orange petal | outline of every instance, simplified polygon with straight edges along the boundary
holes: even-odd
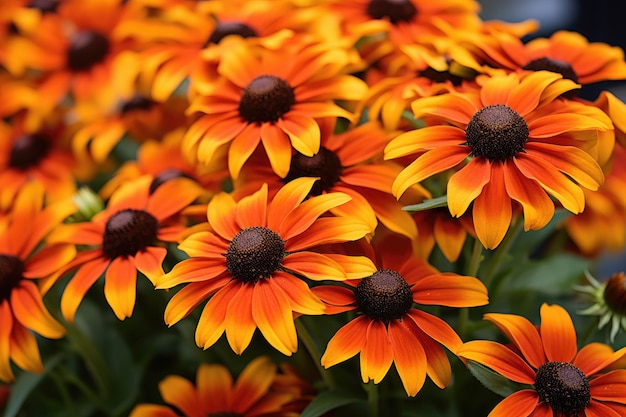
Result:
[[[326,369],[351,358],[357,354],[363,349],[366,342],[366,334],[370,319],[365,316],[359,316],[349,322],[338,330],[328,343],[326,350],[321,359],[321,363]]]
[[[196,388],[199,398],[207,399],[210,398],[210,401],[203,401],[204,406],[202,410],[210,414],[232,409],[233,393],[233,380],[231,375],[227,368],[218,364],[201,364],[198,369],[196,377]]]
[[[337,193],[333,192],[311,197],[292,210],[285,218],[280,226],[279,233],[285,241],[304,232],[318,218],[329,210],[340,205],[345,203],[351,199],[349,195],[342,193]]]
[[[385,324],[380,320],[371,320],[367,330],[365,345],[361,351],[360,360],[361,374],[363,382],[367,382],[371,379],[376,384],[380,382],[387,373],[393,361],[392,349]]]
[[[35,336],[27,329],[18,323],[15,323],[12,329],[10,341],[10,350],[11,358],[18,367],[29,372],[38,373],[45,371],[43,365]]]
[[[159,390],[164,401],[169,404],[174,406],[181,411],[185,415],[189,417],[203,417],[203,409],[202,402],[198,395],[192,382],[178,375],[169,375],[159,383]]]
[[[147,404],[140,404],[134,407],[129,417],[178,417],[178,415],[170,408],[166,406]]]
[[[152,178],[146,175],[136,180],[131,181],[123,185],[115,191],[109,200],[106,211],[112,215],[121,210],[126,209],[137,209],[141,210],[145,208],[148,200],[149,192],[149,188]]]
[[[58,270],[63,266],[66,265],[73,260],[76,254],[76,249],[74,245],[57,244],[46,247],[38,251],[31,257],[25,261],[25,270],[23,274],[24,278],[41,278],[50,275]]]
[[[431,126],[420,129],[412,130],[401,134],[392,139],[384,150],[384,155],[385,159],[393,159],[409,155],[415,153],[420,150],[459,146],[466,142],[466,136],[465,131],[453,126]]]
[[[240,286],[238,292],[232,296],[227,308],[224,322],[227,339],[231,348],[237,355],[241,355],[248,346],[257,327],[252,316],[252,298],[254,290],[254,284],[245,284]]]
[[[323,217],[317,219],[305,232],[291,238],[285,243],[285,250],[288,252],[296,252],[313,246],[351,241],[355,241],[363,237],[371,231],[370,227],[362,222],[348,218],[332,217]]]
[[[217,193],[209,203],[207,209],[207,214],[208,220],[215,232],[225,239],[231,241],[232,239],[240,230],[235,221],[235,215],[236,203],[232,197],[226,193]]]
[[[408,396],[414,396],[419,392],[423,385],[426,377],[427,359],[424,350],[418,340],[402,322],[397,320],[390,320],[388,327],[388,333],[391,346],[393,359],[398,373]]]
[[[147,204],[147,211],[159,220],[163,220],[179,212],[194,201],[199,196],[199,188],[193,181],[187,178],[175,178],[164,183],[157,188],[151,195]]]
[[[288,136],[294,149],[304,155],[310,157],[319,152],[320,144],[320,127],[312,117],[296,114],[286,114],[285,117],[278,120],[277,124]]]
[[[61,300],[61,310],[64,317],[68,322],[73,322],[75,313],[79,305],[87,292],[102,275],[109,265],[109,259],[98,258],[81,265],[76,273],[71,279],[65,288]]]
[[[131,316],[135,305],[137,272],[133,257],[119,257],[112,260],[105,275],[104,292],[105,297],[118,319],[123,320]]]
[[[561,78],[560,74],[548,71],[535,71],[522,79],[517,87],[510,92],[509,98],[506,104],[522,116],[524,116],[536,108],[539,104],[542,94],[548,85]]]
[[[135,268],[144,275],[154,284],[158,278],[162,276],[164,273],[162,265],[167,254],[167,249],[163,247],[148,247],[144,250],[139,252],[135,255]]]
[[[325,314],[336,314],[342,312],[353,310],[357,308],[356,302],[353,290],[337,285],[321,285],[312,288],[311,291],[325,303],[327,304]]]
[[[513,199],[520,203],[523,209],[524,217],[524,231],[536,230],[545,226],[552,218],[554,214],[554,203],[538,183],[527,178],[518,171],[514,164],[505,163],[504,180],[507,194]]]
[[[233,395],[237,400],[234,405],[233,412],[243,415],[259,400],[268,393],[277,371],[277,367],[268,357],[262,356],[250,362],[244,369],[239,376],[235,384]]]
[[[547,361],[546,360],[541,339],[536,327],[525,318],[517,315],[509,314],[488,313],[484,315],[484,319],[490,321],[512,341],[521,352],[530,365],[537,369]]]
[[[591,380],[590,383],[591,396],[596,400],[603,401],[616,402],[622,404],[626,404],[626,370],[614,370]]]
[[[499,104],[509,104],[509,97],[519,84],[519,79],[517,75],[513,73],[504,76],[496,76],[489,78],[485,84],[481,86],[480,93],[480,98],[484,106]]]
[[[212,281],[226,273],[226,268],[225,259],[213,258],[189,258],[177,263],[171,271],[166,274],[156,278],[154,284],[157,289],[167,289],[183,283],[190,283],[197,282]]]
[[[237,281],[231,281],[224,286],[208,301],[203,310],[197,325],[195,336],[196,344],[201,348],[206,349],[213,345],[219,338],[225,330],[225,317],[228,306],[232,298],[243,284]]]
[[[248,123],[242,120],[237,112],[229,117],[225,115],[216,122],[209,126],[202,135],[197,147],[197,157],[198,161],[204,164],[209,164],[214,160],[217,150],[223,145],[230,142],[240,134],[246,127]]]
[[[282,260],[281,265],[287,270],[304,276],[313,280],[343,280],[347,278],[345,273],[341,265],[325,255],[313,252],[296,252],[288,255]]]
[[[16,320],[26,327],[45,337],[55,339],[62,337],[65,333],[65,329],[60,323],[55,320],[44,305],[41,294],[35,283],[31,281],[22,281],[11,293],[11,304]]]
[[[621,412],[615,411],[616,405],[611,403],[612,407],[609,406],[597,401],[593,397],[585,409],[585,417],[622,417],[624,409],[622,407]],[[551,413],[549,417],[553,415]]]
[[[448,201],[448,206],[451,214],[456,217],[461,216],[467,209],[473,200],[479,196],[485,185],[491,180],[491,170],[493,164],[482,158],[474,158],[464,167],[450,177],[447,187]]]
[[[308,195],[313,185],[317,179],[308,177],[300,177],[289,182],[280,188],[275,195],[268,210],[268,228],[276,231],[280,229],[282,223],[290,212],[292,212]]]
[[[227,252],[229,244],[213,232],[204,231],[195,233],[187,237],[184,241],[179,244],[178,248],[183,251],[192,258],[196,257],[215,258],[222,258],[222,254]],[[236,227],[232,227],[234,232]]]
[[[275,291],[282,291],[288,299],[292,310],[299,313],[309,315],[319,315],[325,313],[325,305],[312,291],[304,281],[281,271],[277,271],[269,280],[271,285]]]
[[[248,124],[233,140],[228,151],[228,165],[231,176],[235,181],[238,178],[242,167],[257,147],[261,139],[260,130],[256,124]]]
[[[428,97],[423,97],[418,100],[413,101],[411,107],[416,118],[420,118],[425,115],[439,116],[460,126],[466,125],[478,110],[474,104],[469,100],[461,95],[443,94],[443,95]]]
[[[258,191],[251,195],[244,197],[238,202],[235,214],[235,219],[242,230],[249,227],[258,226],[265,227],[267,218],[266,214],[267,206],[267,200],[268,188],[265,182]]]
[[[481,281],[472,277],[453,274],[438,274],[425,277],[417,281],[412,287],[414,301],[420,304],[429,305],[441,305],[451,307],[472,307],[488,304],[487,289]]]
[[[573,362],[573,364],[582,370],[586,375],[591,376],[605,369],[626,355],[626,347],[614,352],[610,346],[600,343],[591,343],[580,349]]]
[[[406,315],[425,333],[430,337],[442,344],[452,352],[455,353],[456,351],[463,343],[460,338],[448,324],[443,320],[430,314],[417,309],[412,309]]]
[[[443,348],[438,343],[418,329],[416,329],[421,344],[426,354],[427,362],[427,374],[438,387],[443,389],[450,384],[452,375],[451,366],[447,355]]]
[[[292,153],[292,147],[288,136],[283,130],[276,125],[268,123],[263,123],[261,126],[261,140],[265,149],[272,168],[277,175],[282,178],[286,177],[289,171]]]
[[[529,365],[510,349],[496,342],[480,340],[467,342],[457,351],[457,355],[462,358],[476,362],[489,368],[507,378],[513,381],[525,384],[534,384],[535,380],[535,372]]]
[[[343,269],[348,279],[354,279],[363,278],[374,274],[377,270],[376,266],[368,256],[357,256],[338,254],[329,254],[325,254],[326,257],[338,263]]]
[[[198,305],[209,298],[218,290],[225,285],[229,278],[224,278],[207,281],[192,283],[184,287],[175,294],[169,301],[166,307],[164,314],[165,323],[169,326],[171,326],[189,315],[191,311],[195,309]]]
[[[10,363],[10,337],[14,323],[14,320],[10,305],[8,300],[2,300],[0,303],[0,380],[7,382],[12,382],[15,378]]]
[[[512,214],[512,210],[510,197],[506,194],[506,190],[503,177],[503,167],[499,162],[492,165],[492,173],[490,182],[484,186],[482,193],[478,196],[474,202],[473,211],[473,220],[475,229],[477,236],[483,245],[489,249],[493,249],[498,246],[506,234],[511,223]]]
[[[283,292],[274,292],[271,285],[265,280],[261,280],[255,285],[252,300],[252,315],[259,329],[265,338],[271,345],[282,353],[288,356],[297,351],[297,335],[293,318],[293,314],[288,299]]]
[[[547,359],[550,361],[571,362],[574,358],[577,352],[577,342],[575,329],[571,318],[567,311],[562,307],[558,305],[549,305],[545,303],[540,308],[541,321],[540,332]]]
[[[503,400],[493,409],[489,415],[489,417],[500,417],[521,416],[530,416],[539,403],[539,398],[536,391],[530,389],[526,389],[514,393],[510,395]],[[552,416],[552,412],[550,410],[550,416]]]

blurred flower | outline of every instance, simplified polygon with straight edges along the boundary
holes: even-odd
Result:
[[[76,251],[72,244],[51,244],[38,247],[49,233],[70,214],[76,209],[71,202],[60,202],[43,208],[44,192],[42,185],[38,183],[29,183],[22,186],[8,215],[0,223],[0,380],[7,382],[15,378],[9,361],[28,372],[43,372],[43,366],[34,332],[44,337],[56,339],[61,338],[65,333],[64,327],[54,319],[45,306],[37,282],[55,272],[74,258]]]
[[[447,185],[448,205],[451,214],[456,217],[462,216],[473,201],[473,220],[477,236],[486,248],[492,249],[499,245],[510,225],[512,216],[512,200],[518,202],[524,208],[524,230],[543,228],[553,216],[555,206],[548,194],[552,195],[574,214],[584,209],[584,195],[581,187],[597,189],[604,179],[602,170],[593,156],[597,143],[596,131],[609,130],[612,125],[604,113],[595,107],[578,103],[555,100],[560,94],[576,86],[569,80],[563,80],[559,74],[542,71],[519,76],[514,74],[482,79],[480,90],[458,94],[452,93],[415,100],[411,106],[416,117],[431,115],[450,124],[430,126],[401,134],[389,143],[385,150],[385,159],[397,158],[417,153],[417,158],[398,175],[393,185],[393,195],[400,196],[410,186],[438,173],[462,164],[462,168],[450,177]],[[581,132],[591,132],[582,136]]]
[[[61,299],[61,311],[66,320],[73,321],[77,308],[90,288],[104,274],[104,296],[118,319],[122,320],[131,316],[135,305],[137,271],[152,281],[163,273],[162,264],[168,250],[157,242],[175,242],[185,228],[175,217],[184,208],[196,199],[198,193],[196,184],[185,178],[175,178],[163,184],[150,194],[150,187],[154,178],[150,176],[144,176],[119,188],[110,198],[105,209],[92,217],[91,221],[64,225],[57,228],[50,237],[51,241],[88,246],[82,251],[54,277],[45,284],[48,289],[60,276],[69,272],[76,271],[63,291]]]
[[[603,373],[626,354],[626,347],[615,352],[607,344],[591,343],[578,350],[574,326],[568,312],[560,306],[543,304],[540,311],[542,324],[537,328],[528,320],[519,315],[489,313],[484,316],[509,338],[513,345],[509,347],[493,341],[476,340],[465,343],[457,353],[461,357],[485,366],[512,381],[529,386],[508,396],[494,408],[488,417],[565,416],[581,416],[616,417],[626,412],[626,370],[615,370]]]
[[[299,396],[291,390],[276,389],[274,382],[280,377],[277,366],[267,357],[261,356],[248,363],[234,383],[230,372],[225,366],[217,364],[201,364],[197,372],[195,385],[190,381],[180,376],[170,375],[159,383],[159,389],[162,399],[176,409],[163,405],[139,404],[132,411],[129,417],[177,417],[181,416],[186,417],[224,417],[228,416],[247,417],[293,417],[295,412],[285,407]]]
[[[173,269],[155,282],[158,289],[166,289],[181,284],[187,284],[170,299],[165,312],[165,322],[171,326],[185,317],[202,302],[208,299],[197,325],[195,338],[197,345],[206,349],[213,345],[225,331],[230,347],[239,355],[248,347],[257,326],[268,343],[287,356],[297,351],[297,339],[293,313],[319,315],[324,313],[324,304],[312,293],[303,277],[314,280],[343,280],[350,277],[360,277],[372,272],[373,266],[365,257],[350,257],[314,252],[307,249],[327,243],[360,240],[370,229],[357,220],[337,217],[320,217],[327,211],[348,201],[351,197],[342,193],[329,193],[304,200],[316,180],[311,178],[299,178],[283,186],[269,203],[267,186],[237,202],[229,194],[223,193],[215,195],[208,204],[207,217],[212,231],[195,233],[185,239],[178,247],[191,257],[176,264]]]
[[[315,118],[338,116],[353,120],[355,115],[336,104],[333,100],[358,100],[366,93],[366,84],[354,76],[342,74],[350,60],[347,53],[341,49],[324,44],[296,42],[277,51],[266,50],[256,51],[242,45],[234,48],[224,55],[218,68],[221,78],[216,82],[211,91],[195,96],[187,113],[198,113],[199,117],[188,129],[183,145],[186,154],[202,163],[206,163],[211,160],[216,149],[226,143],[230,143],[228,165],[232,177],[236,180],[243,165],[258,145],[262,143],[274,171],[282,178],[288,174],[293,149],[307,156],[317,153],[320,146],[320,129]]]
[[[427,374],[440,389],[449,384],[451,376],[450,364],[439,342],[454,353],[462,344],[461,339],[445,321],[414,306],[414,303],[425,305],[439,305],[451,307],[468,307],[488,304],[487,289],[477,278],[447,273],[441,273],[413,254],[409,241],[390,236],[374,246],[377,271],[364,279],[344,281],[349,286],[325,285],[314,287],[312,291],[327,304],[326,315],[354,310],[360,314],[337,331],[329,342],[321,361],[323,366],[327,368],[344,361],[360,353],[360,364],[362,380],[366,382],[371,379],[376,383],[380,383],[394,362],[408,396],[414,396],[419,392]]]
[[[580,292],[591,296],[592,300],[594,304],[586,309],[578,312],[578,314],[599,316],[598,329],[601,329],[610,323],[609,340],[613,343],[620,328],[626,331],[626,275],[622,272],[612,274],[605,282],[599,282],[587,271],[585,275],[590,285],[582,286],[576,286],[575,289]]]

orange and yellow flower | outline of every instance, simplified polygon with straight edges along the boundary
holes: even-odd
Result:
[[[391,238],[383,239],[374,247],[377,271],[364,279],[344,281],[349,286],[325,285],[314,287],[312,291],[327,304],[326,315],[355,310],[359,315],[345,325],[331,338],[321,359],[322,365],[327,368],[347,360],[360,353],[360,368],[363,382],[380,383],[394,362],[407,394],[413,397],[421,390],[427,374],[438,387],[443,388],[449,384],[451,376],[451,367],[445,352],[439,344],[454,352],[462,345],[461,339],[445,321],[414,306],[414,303],[425,305],[439,305],[451,307],[470,307],[488,304],[486,287],[476,278],[447,273],[441,273],[413,254],[410,242],[390,235]]]
[[[465,343],[457,353],[459,357],[483,365],[510,380],[527,386],[508,396],[491,411],[488,417],[539,417],[564,416],[615,417],[623,415],[626,410],[626,370],[608,370],[626,355],[626,347],[615,352],[607,344],[591,343],[578,350],[574,325],[567,311],[562,306],[543,304],[540,310],[542,324],[537,328],[524,317],[512,314],[487,313],[484,318],[493,323],[511,341],[512,345],[503,345],[494,341],[476,340]]]
[[[61,338],[65,333],[65,328],[56,321],[44,305],[38,281],[54,273],[74,258],[76,251],[72,244],[52,244],[38,247],[51,231],[77,208],[70,202],[60,202],[43,208],[44,192],[42,185],[38,183],[30,183],[23,186],[17,196],[10,212],[0,221],[0,381],[12,381],[14,377],[10,362],[29,372],[43,372],[43,366],[34,332],[44,337],[56,339]]]
[[[447,208],[438,207],[432,209],[417,211],[412,215],[419,231],[419,239],[414,240],[414,246],[417,254],[423,259],[428,259],[435,245],[439,248],[446,258],[451,262],[456,262],[460,255],[468,234],[475,238],[475,233],[471,216],[466,214],[457,219],[451,216]]]
[[[256,417],[291,417],[295,412],[287,407],[298,398],[292,390],[279,389],[288,387],[276,387],[274,383],[281,375],[278,371],[278,367],[267,357],[261,356],[250,362],[234,382],[229,370],[225,366],[218,364],[201,364],[197,371],[195,385],[186,378],[172,374],[159,383],[159,389],[162,399],[171,406],[151,404],[139,404],[132,411],[129,417],[177,417],[181,416],[188,417],[221,416]]]
[[[152,176],[144,176],[119,188],[109,199],[106,209],[97,214],[88,222],[69,224],[58,227],[50,237],[51,241],[87,245],[87,249],[81,251],[72,262],[65,266],[62,272],[45,284],[48,289],[57,280],[59,275],[76,271],[64,289],[61,299],[61,311],[66,320],[73,321],[76,312],[86,293],[104,273],[104,297],[119,320],[123,320],[131,316],[135,305],[137,272],[140,272],[153,282],[163,273],[162,264],[168,250],[160,242],[175,242],[186,227],[177,220],[177,214],[196,199],[198,192],[196,184],[185,178],[174,178],[162,184],[151,193]]]
[[[201,303],[208,299],[197,325],[195,338],[197,345],[206,349],[212,346],[224,332],[230,345],[237,354],[241,354],[248,346],[257,327],[266,340],[275,348],[287,356],[296,351],[298,346],[293,314],[319,315],[324,313],[324,304],[312,293],[303,277],[313,280],[340,280],[364,276],[372,272],[373,266],[367,258],[316,252],[309,249],[322,244],[358,240],[369,232],[369,228],[357,220],[330,216],[320,217],[329,210],[348,201],[351,197],[342,193],[329,193],[304,200],[313,186],[316,178],[300,178],[287,183],[268,203],[268,189],[266,184],[257,192],[236,202],[232,196],[226,193],[216,194],[208,204],[207,219],[212,230],[195,233],[185,239],[178,247],[191,257],[180,262],[169,272],[155,281],[157,288],[164,289],[187,284],[170,299],[165,312],[165,322],[171,326],[184,318]]]
[[[604,113],[593,106],[557,99],[562,93],[575,88],[575,83],[547,70],[522,75],[512,74],[480,79],[481,87],[476,92],[453,93],[419,99],[413,102],[412,108],[416,118],[428,115],[446,123],[406,132],[393,139],[385,149],[385,158],[397,158],[417,154],[416,159],[406,167],[394,181],[393,193],[400,197],[407,188],[433,175],[458,166],[462,167],[451,176],[447,184],[447,199],[450,212],[455,217],[462,216],[473,201],[473,220],[478,239],[489,249],[495,248],[501,242],[511,222],[513,200],[523,207],[525,230],[543,228],[553,216],[554,204],[548,195],[554,196],[569,212],[578,213],[584,209],[584,194],[581,187],[594,190],[603,182],[604,176],[595,156],[598,151],[598,132],[612,129],[612,123]]]
[[[366,93],[366,84],[354,76],[343,74],[350,60],[346,51],[326,44],[296,42],[277,51],[269,50],[257,50],[241,45],[223,56],[218,69],[221,78],[215,84],[210,92],[200,94],[193,98],[189,113],[196,113],[200,116],[188,129],[183,146],[186,154],[202,163],[210,162],[216,149],[229,142],[228,164],[231,175],[236,179],[243,165],[258,145],[262,143],[274,171],[281,177],[285,177],[289,171],[293,149],[307,156],[317,153],[320,147],[320,130],[316,118],[340,116],[354,121],[354,115],[336,104],[333,100],[358,100]]]

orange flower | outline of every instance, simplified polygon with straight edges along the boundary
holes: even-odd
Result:
[[[327,243],[360,240],[370,229],[356,220],[336,217],[320,217],[325,212],[346,202],[351,198],[344,193],[328,193],[303,201],[315,183],[315,178],[299,178],[287,184],[277,192],[269,204],[266,184],[255,193],[236,202],[230,194],[222,193],[214,196],[207,208],[208,222],[213,231],[195,233],[185,239],[178,247],[191,257],[180,262],[168,273],[157,279],[156,284],[159,289],[171,288],[180,284],[187,284],[171,298],[165,311],[165,322],[171,326],[185,317],[202,302],[208,299],[198,323],[195,336],[197,345],[206,349],[214,344],[224,332],[231,347],[237,354],[241,354],[249,344],[257,326],[268,342],[285,355],[290,355],[297,350],[297,339],[293,314],[319,315],[324,313],[324,305],[311,291],[302,277],[314,280],[337,280],[368,275],[374,266],[365,258],[313,252],[309,248]]]
[[[278,389],[273,384],[280,376],[277,367],[269,358],[262,356],[250,362],[243,370],[234,383],[230,372],[225,366],[217,364],[201,364],[197,372],[195,386],[188,380],[180,376],[170,375],[159,383],[159,390],[164,401],[174,407],[178,412],[167,406],[147,404],[139,404],[132,411],[129,417],[177,417],[181,416],[188,417],[223,416],[254,417],[286,417],[294,415],[292,411],[284,407],[297,399],[297,395],[290,391]]]
[[[326,351],[321,359],[323,366],[327,368],[344,361],[360,353],[361,376],[364,383],[371,379],[376,383],[380,383],[394,362],[408,396],[415,396],[423,385],[427,374],[439,388],[447,387],[451,377],[451,368],[445,353],[439,343],[454,352],[462,345],[461,339],[445,321],[418,308],[413,304],[464,307],[484,305],[488,303],[486,288],[477,278],[447,273],[441,273],[421,259],[412,254],[410,242],[393,237],[381,240],[374,248],[376,254],[378,270],[364,279],[344,281],[349,286],[327,285],[314,287],[312,291],[327,304],[326,314],[331,314],[357,310],[360,314],[337,331],[328,344]]]
[[[414,243],[417,252],[422,259],[428,259],[436,243],[437,245],[447,259],[451,262],[456,262],[461,252],[466,239],[467,235],[475,236],[475,233],[471,216],[464,215],[457,219],[451,216],[448,209],[444,208],[434,208],[426,210],[418,211],[412,214],[419,231],[419,238]]]
[[[266,151],[273,169],[280,177],[285,177],[289,170],[293,148],[304,155],[311,156],[319,151],[320,143],[320,129],[315,118],[338,116],[353,120],[353,114],[335,104],[332,100],[358,100],[366,93],[366,84],[354,76],[341,74],[349,63],[348,54],[343,50],[322,44],[296,42],[277,51],[252,49],[241,45],[225,54],[218,68],[221,78],[207,94],[196,95],[189,109],[189,113],[200,113],[198,120],[189,128],[183,144],[185,153],[205,164],[211,159],[216,149],[223,144],[230,143],[228,163],[232,177],[236,179],[242,166],[261,141]]]
[[[61,272],[47,283],[47,287],[51,286],[59,275],[77,270],[63,291],[61,302],[61,310],[66,320],[73,321],[76,310],[87,292],[101,276],[105,274],[104,291],[105,297],[118,319],[122,320],[131,316],[135,305],[137,272],[139,271],[152,281],[163,273],[162,264],[168,249],[158,245],[157,241],[174,242],[185,228],[176,221],[176,215],[197,197],[197,185],[185,178],[176,178],[166,182],[150,193],[153,177],[144,176],[119,188],[111,197],[105,210],[97,214],[88,222],[64,225],[56,229],[50,237],[51,241],[72,243],[78,245],[89,245],[90,248],[80,252],[74,261],[64,267]]]
[[[578,213],[584,209],[584,195],[581,187],[595,190],[605,180],[602,171],[594,157],[598,146],[597,132],[609,130],[613,127],[607,116],[597,108],[580,103],[554,99],[575,86],[570,80],[561,79],[560,75],[545,71],[540,71],[522,75],[512,74],[481,79],[481,88],[475,92],[453,93],[418,99],[411,104],[416,117],[431,115],[451,125],[431,126],[402,134],[391,141],[385,150],[385,158],[396,158],[418,153],[417,157],[396,179],[393,185],[393,193],[398,197],[410,186],[438,173],[462,164],[461,169],[450,177],[447,185],[448,205],[451,215],[460,217],[473,201],[473,221],[478,238],[489,249],[495,248],[500,243],[509,227],[512,215],[512,199],[523,207],[525,230],[543,228],[553,216],[555,206],[547,193],[555,197],[569,212]]]
[[[392,231],[414,239],[417,235],[417,230],[411,216],[391,194],[391,186],[394,179],[401,169],[399,165],[380,160],[385,146],[397,132],[386,132],[378,122],[368,122],[334,135],[335,118],[320,120],[321,134],[321,144],[320,151],[309,157],[297,152],[292,156],[289,174],[282,180],[267,167],[266,161],[245,167],[235,186],[235,194],[239,195],[251,189],[258,189],[262,183],[268,182],[270,194],[279,188],[283,183],[299,177],[313,177],[318,178],[311,191],[312,196],[330,192],[342,192],[351,196],[352,200],[332,210],[333,214],[358,219],[370,226],[372,233],[379,221]],[[430,197],[430,193],[420,186],[414,186],[409,195],[405,196],[407,202]]]
[[[72,244],[54,244],[38,247],[49,232],[68,216],[75,211],[75,206],[67,202],[62,202],[43,208],[44,190],[40,183],[28,183],[22,187],[9,214],[0,223],[0,381],[13,381],[14,375],[9,362],[12,361],[19,367],[30,372],[43,372],[43,367],[36,339],[31,330],[47,338],[61,338],[65,333],[64,327],[53,318],[44,305],[37,281],[55,272],[74,258],[76,251]]]
[[[622,415],[626,408],[626,370],[605,371],[626,355],[626,347],[614,352],[609,346],[599,343],[592,343],[578,350],[574,325],[567,311],[560,306],[543,304],[541,308],[541,324],[538,328],[523,317],[511,314],[486,314],[485,319],[490,321],[509,338],[513,345],[507,346],[491,341],[471,341],[464,344],[457,352],[458,356],[485,366],[512,381],[531,386],[520,390],[508,396],[494,408],[488,417],[570,416],[616,417]]]

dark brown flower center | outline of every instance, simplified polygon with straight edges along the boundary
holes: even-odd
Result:
[[[285,254],[285,249],[284,242],[278,234],[265,227],[256,226],[243,229],[234,236],[225,255],[227,268],[232,276],[247,283],[254,283],[263,278],[270,278],[274,272],[278,270],[281,262]]]
[[[24,265],[20,259],[11,255],[0,254],[0,302],[9,299],[12,291],[23,277]]]
[[[228,22],[222,22],[218,23],[216,27],[211,34],[206,44],[214,43],[212,44],[218,44],[221,40],[227,36],[232,35],[237,35],[243,38],[257,37],[258,35],[256,31],[251,27],[243,23],[234,21]]]
[[[374,19],[388,19],[391,23],[396,24],[399,22],[406,22],[410,21],[414,18],[418,11],[414,4],[409,0],[370,0],[367,6],[367,14]]]
[[[270,75],[263,75],[255,78],[247,85],[243,92],[239,105],[239,112],[242,118],[251,123],[275,122],[291,109],[292,105],[295,104],[295,95],[291,86],[283,79]]]
[[[37,166],[42,159],[47,155],[50,150],[50,142],[48,137],[40,134],[31,134],[18,137],[14,142],[10,152],[8,165],[12,168],[21,170],[25,170],[33,166]]]
[[[140,95],[135,95],[130,99],[122,104],[120,110],[121,114],[126,114],[132,112],[136,110],[143,111],[147,111],[151,109],[155,104],[155,102],[147,97]]]
[[[544,70],[561,74],[564,78],[569,79],[577,83],[578,83],[578,77],[577,75],[569,63],[561,60],[545,57],[537,59],[531,61],[524,66],[523,69],[531,71],[539,71]]]
[[[324,147],[321,147],[318,153],[310,157],[297,153],[292,158],[289,172],[283,182],[288,182],[294,179],[302,177],[319,177],[320,179],[315,182],[310,192],[310,195],[320,195],[323,191],[328,191],[339,181],[342,171],[341,161],[335,152],[331,151]]]
[[[508,106],[499,104],[484,107],[474,115],[468,124],[466,131],[467,144],[471,150],[474,156],[486,158],[490,161],[504,161],[523,151],[529,135],[528,126],[524,118]]]
[[[584,416],[583,411],[589,403],[591,398],[589,382],[585,375],[578,367],[566,362],[547,362],[540,366],[537,372],[535,383],[535,388],[541,401],[549,404],[553,411],[558,412],[565,416],[572,417]]]
[[[626,277],[624,273],[620,272],[612,275],[608,280],[604,289],[603,296],[604,299],[609,308],[614,312],[622,315],[626,315]]]
[[[71,38],[67,59],[67,64],[70,69],[74,71],[85,71],[90,69],[96,64],[100,62],[105,58],[109,51],[110,47],[109,43],[106,37],[99,33],[87,30],[78,32]]]
[[[355,290],[355,298],[360,310],[372,319],[377,319],[387,323],[393,319],[399,319],[412,308],[413,298],[411,288],[403,277],[393,270],[381,269],[370,276],[362,279],[357,286]]]
[[[158,226],[158,220],[146,211],[134,209],[124,209],[115,214],[107,221],[103,238],[103,252],[108,258],[113,259],[122,256],[133,256],[138,252],[153,244],[157,236]]]
[[[43,13],[52,13],[56,12],[60,2],[60,0],[31,0],[27,7],[39,9]]]
[[[149,190],[150,194],[154,193],[155,190],[161,185],[170,180],[177,178],[192,178],[188,174],[180,170],[176,169],[166,169],[158,174],[158,175],[154,177],[150,185]]]

